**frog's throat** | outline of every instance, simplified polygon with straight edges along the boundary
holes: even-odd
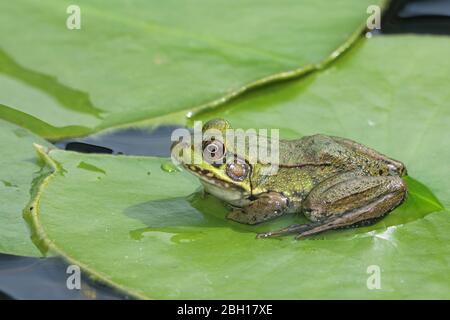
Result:
[[[204,188],[206,192],[220,199],[233,206],[238,207],[242,207],[249,204],[250,202],[248,195],[246,192],[236,188],[223,188],[217,185],[209,183],[205,180],[200,180],[200,181]]]

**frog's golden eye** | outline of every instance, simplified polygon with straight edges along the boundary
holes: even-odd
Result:
[[[203,143],[203,160],[213,165],[223,164],[225,150],[224,146],[222,142],[218,140],[208,140]]]
[[[228,163],[226,169],[226,173],[229,177],[235,181],[243,181],[247,176],[249,172],[249,165],[242,160],[237,159],[233,162]]]

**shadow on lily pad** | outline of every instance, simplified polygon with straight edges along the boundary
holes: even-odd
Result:
[[[153,232],[160,232],[174,234],[187,238],[195,239],[202,233],[212,228],[229,228],[236,232],[257,233],[281,228],[293,224],[309,222],[303,215],[291,214],[254,226],[237,223],[226,219],[226,215],[229,210],[225,204],[216,198],[200,190],[188,197],[182,197],[146,202],[127,208],[124,213],[131,218],[139,220],[149,227],[146,227],[130,231],[130,235],[133,239],[138,240]],[[420,219],[433,212],[442,211],[443,207],[439,201],[425,185],[410,177],[405,177],[409,190],[408,198],[403,204],[375,224],[364,227],[330,231],[308,238],[312,239],[346,239],[358,236],[364,236],[374,231],[385,230],[392,226],[400,225]]]

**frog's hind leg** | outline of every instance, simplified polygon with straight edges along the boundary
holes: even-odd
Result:
[[[360,225],[360,224],[370,222],[382,217],[399,205],[405,199],[407,191],[406,185],[400,177],[396,176],[383,176],[377,177],[356,175],[353,173],[344,173],[326,180],[313,189],[305,200],[303,207],[303,211],[306,217],[313,221],[311,224],[295,225],[276,231],[259,234],[260,238],[279,236],[289,234],[297,234],[297,238],[303,237],[319,233],[327,230]]]
[[[352,140],[335,136],[330,136],[334,141],[347,148],[351,150],[360,154],[363,154],[372,159],[375,160],[381,161],[387,164],[390,169],[390,171],[396,175],[402,176],[407,175],[407,171],[405,165],[401,162],[397,160],[390,158],[383,154],[373,149]]]

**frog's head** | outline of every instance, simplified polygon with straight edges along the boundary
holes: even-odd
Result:
[[[241,206],[248,202],[252,192],[251,179],[252,167],[246,159],[235,154],[231,150],[227,150],[224,140],[226,130],[231,128],[230,124],[225,120],[221,119],[214,119],[205,123],[202,129],[202,140],[201,145],[186,144],[178,150],[182,150],[183,156],[177,151],[172,153],[176,160],[182,164],[185,169],[199,178],[206,191],[223,200],[233,205]],[[182,142],[177,142],[172,147],[172,152],[176,146]],[[193,136],[190,141],[194,141]]]

